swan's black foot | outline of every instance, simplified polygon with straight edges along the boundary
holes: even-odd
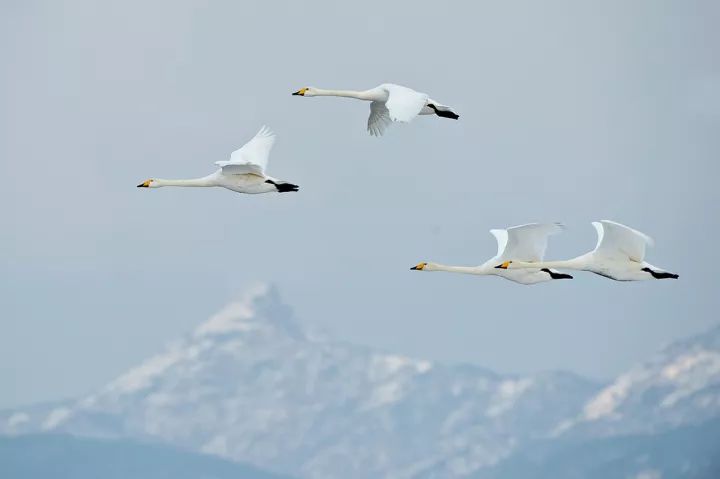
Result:
[[[436,115],[440,117],[449,118],[457,120],[459,117],[459,115],[450,110],[441,110],[437,108],[434,104],[428,102],[427,106],[431,108],[435,113]]]
[[[540,270],[548,274],[549,274],[552,279],[573,279],[573,276],[568,274],[554,272],[549,269],[545,268],[544,268]]]
[[[649,268],[643,268],[642,271],[650,273],[655,279],[678,279],[680,275],[676,274],[667,272],[658,271],[654,271]]]

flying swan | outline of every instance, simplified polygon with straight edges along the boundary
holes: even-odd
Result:
[[[561,268],[588,271],[618,281],[632,281],[652,279],[677,279],[679,275],[662,270],[644,261],[645,251],[647,245],[653,246],[653,240],[647,235],[622,224],[607,220],[592,223],[598,234],[597,244],[594,250],[570,260],[529,262],[525,260],[510,257],[504,262],[495,267],[504,270],[511,271],[517,268]]]
[[[572,279],[571,275],[561,273],[549,268],[515,269],[499,269],[494,266],[501,262],[521,257],[526,261],[541,261],[547,248],[548,236],[562,232],[562,226],[558,224],[545,224],[534,223],[516,226],[506,229],[494,229],[489,231],[496,237],[498,245],[497,255],[479,266],[472,267],[462,266],[447,266],[435,263],[422,262],[411,268],[411,270],[427,271],[443,271],[479,275],[495,275],[522,284],[533,284],[558,279]]]
[[[162,179],[149,179],[138,185],[139,188],[154,188],[166,186],[197,187],[222,187],[239,193],[254,194],[274,192],[285,192],[298,191],[298,186],[287,182],[278,180],[265,174],[270,151],[275,141],[275,135],[264,125],[257,134],[245,145],[232,153],[229,161],[218,161],[214,163],[220,167],[216,172],[202,178],[174,180]]]
[[[392,122],[409,122],[418,115],[435,115],[446,118],[458,119],[459,115],[452,111],[452,109],[433,100],[426,94],[418,92],[403,86],[392,84],[383,84],[377,87],[364,91],[340,90],[328,90],[311,87],[305,87],[291,94],[294,95],[310,97],[319,96],[330,96],[354,98],[371,102],[367,128],[370,135],[381,136]]]

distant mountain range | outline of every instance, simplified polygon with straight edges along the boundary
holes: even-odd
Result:
[[[720,328],[673,345],[604,386],[567,372],[506,376],[472,366],[440,364],[338,342],[309,333],[294,318],[273,287],[263,285],[252,289],[243,300],[229,305],[182,340],[113,381],[93,395],[64,403],[0,412],[0,433],[10,436],[45,433],[160,444],[211,455],[291,476],[310,478],[377,478],[634,477],[652,479],[675,477],[703,477],[720,463],[720,365]],[[531,472],[544,470],[551,475],[533,476]],[[665,453],[677,442],[677,454]],[[695,440],[703,442],[695,448],[688,446]]]
[[[699,425],[682,427],[651,435],[626,435],[587,440],[577,440],[545,441],[525,448],[494,468],[480,471],[471,477],[478,479],[606,479],[610,478],[659,479],[681,478],[686,479],[709,479],[720,478],[720,419],[715,419]]]
[[[90,439],[61,435],[49,435],[45,434],[0,438],[0,477],[10,479],[237,479],[291,479],[290,477],[273,474],[254,468],[207,455],[194,453],[156,444],[143,444],[125,440]]]

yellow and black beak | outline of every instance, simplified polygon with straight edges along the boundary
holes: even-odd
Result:
[[[307,91],[307,88],[303,88],[297,91],[292,93],[292,95],[303,96],[304,96],[306,91]]]
[[[142,183],[136,186],[139,188],[147,188],[149,187],[152,180],[147,180]]]
[[[511,261],[507,261],[497,266],[494,267],[497,269],[508,269],[509,265],[513,262]]]
[[[427,263],[420,263],[415,266],[409,269],[412,270],[423,270],[425,267]]]

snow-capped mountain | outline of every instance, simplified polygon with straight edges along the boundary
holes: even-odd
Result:
[[[720,326],[698,336],[671,344],[649,360],[630,369],[588,401],[577,416],[561,424],[556,432],[560,434],[578,434],[596,436],[657,433],[671,428],[699,423],[720,416]]]
[[[16,411],[0,422],[5,432],[52,431],[88,436],[155,440],[305,477],[411,477],[427,468],[441,468],[449,478],[495,464],[527,440],[546,436],[558,423],[576,412],[599,388],[596,384],[568,373],[549,373],[507,378],[476,367],[443,365],[319,338],[307,333],[293,318],[273,287],[257,286],[240,302],[233,303],[199,326],[192,334],[108,384],[103,390],[81,400],[44,411]]]
[[[556,372],[507,377],[473,366],[440,364],[334,341],[310,333],[297,322],[274,288],[262,284],[197,327],[195,331],[86,398],[65,403],[0,413],[0,433],[48,432],[158,442],[254,465],[267,470],[308,478],[400,478],[481,476],[495,467],[512,461],[529,444],[666,430],[720,416],[720,328],[698,338],[676,343],[649,361],[634,368],[606,387],[569,373]]]

